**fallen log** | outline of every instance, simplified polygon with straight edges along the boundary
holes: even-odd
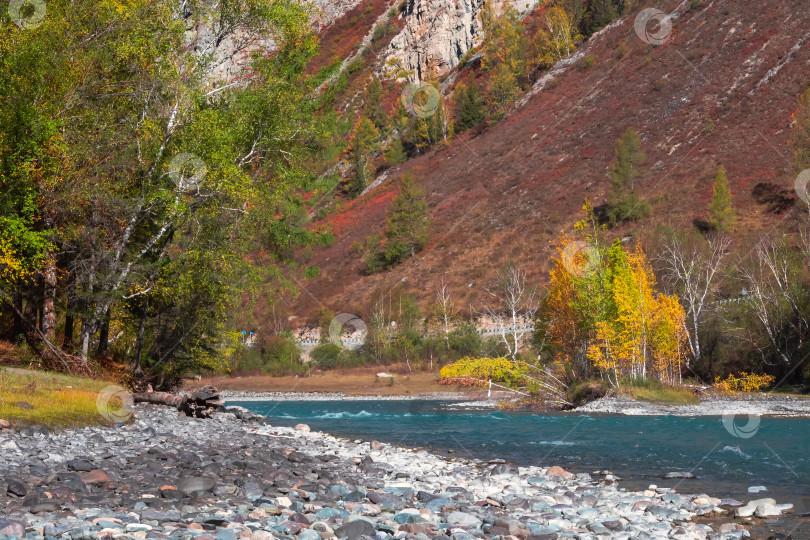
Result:
[[[173,394],[165,392],[154,392],[150,385],[145,392],[132,393],[135,404],[139,402],[170,406],[175,408],[189,416],[199,418],[209,418],[225,403],[220,398],[218,390],[212,386],[206,386],[191,393],[179,394]]]

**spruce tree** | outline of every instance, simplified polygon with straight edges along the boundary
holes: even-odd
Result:
[[[364,98],[366,115],[374,124],[378,130],[384,131],[388,124],[388,117],[382,106],[383,94],[383,89],[382,84],[379,78],[374,76],[366,89]]]
[[[637,131],[632,127],[627,129],[617,144],[615,152],[616,159],[611,169],[612,180],[608,214],[612,224],[648,217],[651,212],[649,204],[635,193],[635,180],[641,173],[640,164],[645,160],[645,154],[641,146],[641,140]]]
[[[410,172],[403,177],[400,193],[395,199],[387,214],[383,245],[380,259],[384,260],[386,268],[391,268],[413,256],[425,246],[429,232],[429,220],[427,204],[423,190],[419,187]]]
[[[729,187],[725,168],[722,165],[719,169],[714,182],[712,199],[709,207],[710,223],[715,230],[726,232],[732,230],[736,219],[736,214],[732,204],[732,194]]]
[[[588,33],[592,34],[608,24],[618,17],[619,13],[616,0],[590,0],[585,18]]]
[[[359,195],[369,183],[368,181],[373,173],[371,170],[371,156],[376,147],[377,140],[379,139],[379,133],[372,121],[366,117],[362,117],[358,125],[350,145],[350,154],[352,165],[354,169],[354,175],[349,186],[349,194],[354,197]]]
[[[403,145],[401,138],[395,138],[386,148],[384,151],[384,156],[387,162],[391,165],[397,165],[405,162],[408,158]]]
[[[460,84],[457,88],[455,92],[456,125],[459,131],[465,131],[478,125],[485,120],[484,107],[484,102],[480,95],[479,89],[472,74],[471,73],[467,84]]]

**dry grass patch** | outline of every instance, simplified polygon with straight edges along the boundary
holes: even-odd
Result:
[[[104,388],[114,383],[41,372],[26,372],[0,368],[0,419],[8,420],[15,425],[42,425],[61,428],[73,426],[107,424],[97,408],[96,402],[99,392]]]
[[[635,387],[632,386],[623,388],[621,393],[636,400],[665,405],[683,405],[696,404],[700,403],[699,398],[692,393],[688,388],[663,386]]]

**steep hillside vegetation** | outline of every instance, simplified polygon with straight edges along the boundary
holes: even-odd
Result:
[[[294,313],[309,317],[323,305],[339,311],[368,312],[371,295],[404,281],[423,302],[433,297],[442,278],[454,288],[464,306],[481,300],[481,289],[507,260],[520,264],[538,282],[545,280],[554,244],[562,232],[572,228],[587,197],[597,206],[607,201],[615,143],[630,126],[639,131],[646,156],[637,190],[651,203],[652,217],[619,227],[610,234],[650,238],[657,227],[665,226],[687,231],[706,222],[714,178],[720,164],[726,167],[738,217],[734,243],[742,251],[752,236],[774,228],[785,230],[795,226],[794,161],[789,142],[797,99],[810,83],[810,16],[800,1],[748,3],[708,2],[659,2],[658,7],[674,16],[670,40],[659,47],[643,42],[634,30],[634,22],[643,5],[635,8],[587,40],[573,56],[539,79],[524,100],[504,119],[483,130],[461,134],[446,146],[410,160],[385,177],[396,180],[398,172],[413,171],[423,182],[430,210],[431,234],[424,251],[391,271],[366,276],[364,262],[352,245],[383,229],[386,209],[398,189],[397,181],[388,181],[315,224],[333,228],[336,240],[331,246],[315,251],[309,263],[321,267],[319,276],[299,282],[306,289],[291,306]],[[391,46],[404,39],[400,33]]]

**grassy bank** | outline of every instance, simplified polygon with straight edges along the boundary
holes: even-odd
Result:
[[[640,401],[663,405],[683,405],[696,404],[700,403],[699,398],[688,388],[677,386],[665,386],[650,380],[635,380],[620,389],[619,394]]]
[[[100,413],[96,403],[99,392],[114,383],[63,375],[6,368],[0,368],[0,418],[11,422],[15,425],[45,425],[49,427],[66,427],[86,425],[95,425],[108,423]]]

